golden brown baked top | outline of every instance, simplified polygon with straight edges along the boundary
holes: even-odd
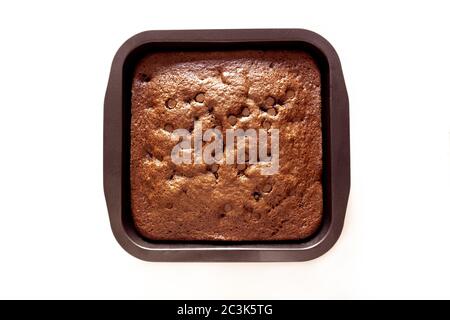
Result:
[[[130,169],[132,214],[138,231],[145,237],[156,240],[287,240],[300,239],[310,236],[320,225],[323,210],[322,183],[321,83],[319,69],[310,55],[300,51],[250,51],[194,52],[163,52],[146,55],[136,66],[132,84],[131,155]],[[279,128],[279,172],[272,175],[261,175],[262,164],[173,164],[170,152],[179,141],[172,131],[181,127],[193,131],[194,120],[201,121],[203,129],[216,128],[224,132],[230,128]]]

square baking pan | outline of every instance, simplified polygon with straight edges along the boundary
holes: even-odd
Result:
[[[236,30],[200,30],[148,31],[137,34],[128,40],[120,47],[113,60],[104,105],[104,190],[113,234],[122,247],[133,256],[148,261],[301,261],[313,259],[323,254],[331,248],[340,236],[343,226],[350,187],[350,162],[348,98],[339,59],[333,47],[321,36],[311,31],[300,29],[252,29]],[[264,242],[252,241],[240,242],[200,241],[193,242],[173,241],[152,241],[141,236],[135,228],[131,212],[130,191],[130,134],[131,112],[131,83],[135,64],[145,55],[152,52],[202,50],[212,51],[241,49],[303,50],[311,54],[318,65],[321,73],[323,171],[322,175],[323,195],[323,220],[318,231],[309,238],[296,241],[280,241]]]

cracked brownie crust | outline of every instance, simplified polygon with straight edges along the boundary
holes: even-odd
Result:
[[[145,56],[136,66],[132,84],[131,155],[130,169],[132,213],[136,227],[144,237],[155,240],[212,240],[235,241],[293,240],[307,238],[319,228],[323,211],[322,176],[321,86],[319,69],[310,55],[300,51],[249,51],[194,52],[161,52]],[[174,164],[171,160],[171,150],[179,141],[171,131],[184,127],[192,132],[195,120],[201,121],[204,130],[214,128],[221,130],[224,137],[226,129],[279,128],[279,172],[273,175],[261,175],[261,164],[212,164]]]

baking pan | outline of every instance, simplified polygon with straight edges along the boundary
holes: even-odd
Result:
[[[339,59],[333,47],[321,36],[311,31],[300,29],[255,29],[239,30],[200,30],[148,31],[137,34],[128,40],[120,47],[113,60],[104,105],[104,190],[113,234],[122,247],[133,256],[148,261],[302,261],[313,259],[323,254],[333,246],[342,231],[350,187],[350,163],[348,98]],[[232,49],[291,49],[308,51],[314,58],[320,68],[322,83],[323,176],[322,176],[324,212],[321,226],[315,234],[307,239],[296,241],[250,242],[189,242],[151,241],[140,236],[134,225],[131,212],[130,193],[130,167],[131,82],[135,65],[143,55],[156,51],[217,50],[229,50]]]

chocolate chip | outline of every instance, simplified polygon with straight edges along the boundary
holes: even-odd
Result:
[[[264,184],[263,191],[263,192],[268,193],[272,190],[272,186],[270,184],[266,184],[265,186]]]
[[[242,171],[246,169],[246,164],[245,163],[243,164],[237,164],[237,169],[240,171]]]
[[[170,109],[171,109],[175,108],[177,104],[175,100],[173,99],[168,99],[166,102],[166,107]]]
[[[167,124],[164,126],[164,130],[170,132],[174,131],[173,130],[173,126],[169,124]]]
[[[275,104],[275,100],[274,98],[269,96],[267,99],[266,97],[265,104],[268,108],[269,107],[273,106]]]
[[[228,118],[228,122],[232,125],[235,125],[237,123],[237,119],[236,116],[232,115],[231,114]]]
[[[272,116],[275,116],[276,114],[276,110],[273,108],[269,108],[267,111],[268,114]]]
[[[248,108],[244,108],[241,113],[242,116],[246,117],[250,115],[250,112]]]
[[[205,97],[204,93],[200,93],[196,95],[195,100],[200,103],[203,103],[205,101]]]
[[[257,201],[261,198],[261,194],[258,192],[254,192],[253,195],[254,199]]]
[[[295,92],[292,90],[287,90],[285,95],[286,99],[290,99],[294,97],[295,96]]]
[[[232,206],[231,205],[227,203],[228,204],[225,204],[224,208],[225,212],[228,212],[232,210]]]

